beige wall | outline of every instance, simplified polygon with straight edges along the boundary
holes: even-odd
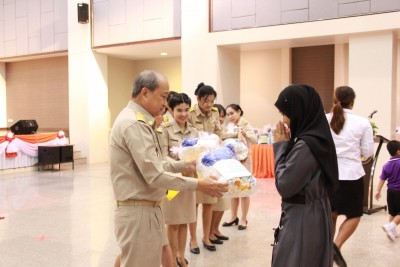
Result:
[[[65,56],[61,57],[53,57],[49,58],[6,63],[7,90],[7,103],[11,103],[7,108],[7,118],[9,121],[6,126],[10,127],[19,120],[36,120],[39,126],[38,131],[56,131],[60,130],[69,131],[69,112],[68,89],[68,58]]]
[[[148,69],[157,71],[163,74],[169,79],[170,89],[181,93],[181,61],[179,57],[160,59],[135,61],[110,57],[108,59],[108,92],[109,102],[108,104],[110,116],[110,128],[113,124],[120,111],[126,106],[131,97],[132,87],[133,81],[136,75],[143,70]]]
[[[270,50],[243,52],[241,54],[241,65],[240,102],[244,112],[244,116],[255,128],[261,128],[268,124],[274,125],[281,117],[274,104],[282,88],[282,82],[280,78],[282,77],[282,64],[284,64],[282,58],[282,49],[272,49]]]
[[[134,62],[130,60],[108,57],[108,95],[109,101],[108,105],[110,114],[110,127],[112,127],[114,121],[119,113],[127,104],[131,97],[132,88],[132,84],[136,71]]]
[[[171,58],[157,59],[135,61],[135,66],[137,74],[138,73],[145,69],[149,69],[157,71],[161,73],[167,77],[170,85],[170,90],[180,92],[182,91],[182,78],[181,61],[181,57],[175,57]],[[193,90],[194,91],[195,87]]]
[[[240,98],[240,70],[241,66],[240,57],[240,51],[219,47],[218,50],[218,76],[219,80],[218,83],[220,86],[220,91],[217,96],[217,102],[225,107],[230,104],[234,103],[239,104],[241,103]],[[215,84],[211,86],[215,88]]]

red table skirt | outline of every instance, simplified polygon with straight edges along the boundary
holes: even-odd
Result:
[[[252,173],[255,178],[274,178],[274,157],[273,146],[269,144],[251,144],[252,169]]]

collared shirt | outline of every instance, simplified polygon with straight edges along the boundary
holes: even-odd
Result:
[[[338,162],[339,174],[339,180],[356,180],[365,175],[361,159],[362,155],[366,159],[373,155],[374,149],[373,132],[370,123],[366,118],[356,115],[349,109],[344,109],[345,122],[342,130],[337,135],[331,128],[331,133],[335,144]],[[329,123],[330,123],[332,116],[332,112],[326,115]]]
[[[222,130],[219,120],[219,113],[217,109],[212,108],[211,111],[206,114],[202,113],[198,105],[194,105],[190,110],[189,117],[189,121],[193,127],[200,131],[204,131],[216,134],[216,135],[221,136]]]
[[[197,180],[183,177],[183,176],[165,171],[164,163],[162,159],[162,152],[152,125],[154,124],[154,118],[143,108],[131,100],[127,107],[123,109],[117,117],[111,132],[110,141],[110,163],[111,179],[114,191],[115,199],[121,201],[129,199],[156,201],[160,201],[165,198],[167,189],[180,190],[195,190],[197,186]]]
[[[166,155],[175,160],[179,160],[178,155],[171,153],[170,148],[175,146],[176,147],[180,147],[183,141],[184,140],[188,138],[196,138],[198,137],[198,133],[197,129],[193,127],[188,123],[186,125],[184,132],[175,121],[174,121],[170,124],[162,126],[163,135],[163,142],[162,149],[163,155]]]
[[[381,181],[382,180],[387,180],[387,185],[388,189],[396,191],[400,191],[400,156],[393,156],[387,163],[386,162],[382,168],[382,172],[380,176]]]

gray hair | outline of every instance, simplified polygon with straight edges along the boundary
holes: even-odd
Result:
[[[157,88],[158,88],[160,80],[165,79],[165,77],[161,74],[155,71],[147,70],[143,70],[135,79],[133,85],[132,94],[132,98],[134,98],[138,96],[143,88],[145,87],[151,91],[153,91]]]

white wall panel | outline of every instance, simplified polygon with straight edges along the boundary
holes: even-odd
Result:
[[[163,29],[162,31],[163,37],[169,36],[167,37],[173,36],[174,31],[173,26],[173,7],[174,1],[172,0],[163,0],[162,3],[162,17]]]
[[[40,0],[29,0],[28,3],[28,36],[31,37],[40,37]]]
[[[64,33],[68,32],[68,12],[65,11],[68,9],[67,1],[65,0],[54,0],[54,20],[55,26],[54,30],[56,34],[59,33]]]
[[[10,40],[12,41],[5,41],[5,48],[4,46],[5,52],[4,51],[5,57],[11,57],[16,56],[16,41],[14,40]]]
[[[4,7],[4,19],[5,37],[5,41],[9,41],[14,40],[14,42],[16,37],[15,28],[15,20],[16,22],[15,13],[15,3],[13,4],[5,4]]]
[[[4,0],[0,0],[0,21],[3,21],[4,19]]]
[[[163,38],[162,29],[162,19],[152,19],[154,20],[150,20],[144,21],[143,27],[144,33],[144,40],[148,40],[159,39]]]
[[[251,16],[235,17],[232,18],[232,29],[237,29],[253,27],[251,26],[255,25],[255,19],[256,21],[255,15]]]
[[[4,57],[4,50],[5,46],[4,39],[4,22],[2,21],[0,21],[0,57]]]
[[[257,0],[256,3],[256,27],[260,27],[264,26],[280,24],[281,22],[281,1],[279,0]]]
[[[126,29],[125,24],[121,24],[123,25],[119,25],[109,26],[109,36],[112,43],[122,43],[126,42]]]
[[[173,13],[172,17],[173,23],[173,34],[172,36],[176,37],[180,37],[181,35],[181,0],[174,0],[173,7]]]
[[[249,0],[245,1],[239,0],[232,0],[232,17],[238,17],[255,15],[255,0]]]
[[[27,12],[28,0],[16,0],[16,17],[25,17],[27,16]]]
[[[94,40],[93,41],[95,46],[104,45],[104,44],[108,44],[109,40],[109,36],[108,15],[109,17],[108,8],[108,2],[99,2],[101,3],[97,3],[93,4],[94,20],[93,18],[94,28],[93,36]]]
[[[16,54],[19,55],[26,55],[29,53],[28,44],[28,21],[27,17],[21,17],[16,19]]]
[[[132,42],[136,41],[143,40],[143,0],[127,0],[126,3],[126,34],[127,42]]]
[[[4,0],[4,4],[14,3],[17,1],[15,0]]]
[[[231,14],[232,9],[231,4],[232,6],[231,0],[221,0],[217,1],[212,1],[212,8],[213,12],[212,23],[212,29],[213,31],[217,31],[231,28],[231,22],[232,12]]]
[[[54,12],[49,12],[45,13],[42,13],[41,18],[41,51],[44,52],[49,52],[54,51]]]
[[[162,16],[162,8],[163,10],[162,0],[147,0],[142,2],[144,2],[143,14],[144,20],[148,20],[161,18]]]
[[[54,47],[56,51],[63,50],[68,50],[68,33],[56,33],[54,37],[55,41],[55,47]]]
[[[53,11],[53,0],[41,0],[40,3],[41,13],[45,13],[48,12]],[[64,11],[67,12],[67,10]]]
[[[116,25],[125,24],[125,0],[110,0],[109,3],[109,25]]]
[[[31,54],[40,53],[41,51],[41,38],[39,37],[29,37],[29,41],[28,39],[29,45],[29,53]]]

